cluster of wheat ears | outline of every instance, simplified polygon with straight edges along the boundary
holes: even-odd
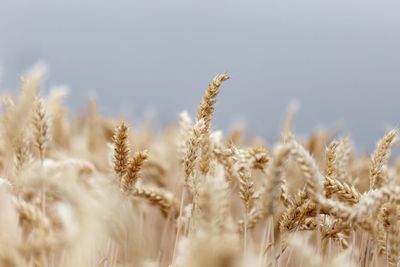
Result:
[[[217,96],[222,85],[229,77],[225,74],[216,76],[208,86],[194,119],[185,112],[181,114],[179,125],[169,127],[157,133],[144,126],[130,127],[121,120],[104,118],[98,114],[94,102],[89,103],[87,112],[73,120],[69,120],[62,102],[64,94],[63,90],[53,90],[47,98],[40,97],[41,76],[34,73],[21,80],[21,92],[18,97],[4,96],[2,102],[0,152],[0,266],[77,267],[118,266],[224,267],[303,266],[398,266],[400,242],[399,235],[400,164],[388,165],[389,154],[398,137],[396,130],[388,131],[378,143],[375,152],[370,156],[354,154],[349,137],[336,138],[328,132],[318,131],[306,140],[298,141],[291,129],[292,114],[288,114],[280,140],[273,146],[262,145],[260,141],[247,138],[237,129],[225,136],[219,131],[213,131],[211,125]]]

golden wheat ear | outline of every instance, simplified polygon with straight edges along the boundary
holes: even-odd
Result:
[[[339,144],[339,142],[335,140],[333,140],[329,145],[326,150],[325,155],[326,153],[326,161],[325,174],[329,177],[337,177],[338,170],[337,169],[337,161],[338,161],[337,157],[338,152],[337,151]]]
[[[67,96],[68,92],[67,88],[63,87],[56,87],[51,90],[49,98],[47,102],[47,106],[48,114],[51,119],[50,130],[52,137],[51,139],[52,145],[60,147],[67,149],[70,144],[70,137],[71,137],[69,121],[67,119],[67,111],[62,102],[63,98]]]
[[[13,201],[14,205],[16,209],[19,213],[20,219],[28,222],[34,226],[35,227],[41,228],[47,231],[49,230],[50,226],[50,222],[48,218],[46,216],[40,209],[33,205],[20,198],[14,198]]]
[[[35,101],[40,84],[40,79],[29,79],[21,78],[21,91],[20,95],[15,102],[11,99],[6,100],[6,107],[5,112],[1,114],[1,133],[3,149],[2,149],[8,158],[12,159],[16,157],[20,157],[21,151],[26,149],[27,140],[30,139],[30,135],[28,138],[28,130],[31,130],[32,116],[34,115]]]
[[[139,197],[148,201],[153,205],[159,208],[162,213],[164,217],[167,217],[170,212],[172,212],[174,217],[177,215],[178,210],[176,201],[172,195],[172,194],[166,191],[157,188],[140,186],[136,186],[132,192],[132,196]]]
[[[113,141],[114,146],[113,163],[113,168],[116,175],[121,180],[126,173],[129,160],[130,151],[128,137],[129,139],[129,129],[125,122],[123,122],[118,126],[117,126],[114,132]]]
[[[125,174],[122,179],[121,186],[122,191],[127,192],[128,192],[132,189],[136,182],[138,178],[138,175],[144,163],[147,160],[148,156],[147,150],[142,152],[136,152],[134,156],[127,166],[127,169]]]
[[[184,161],[184,184],[190,188],[193,191],[195,169],[198,158],[198,154],[199,146],[201,139],[202,133],[204,126],[204,120],[202,119],[197,121],[192,130],[191,135],[186,145],[186,151]]]
[[[349,137],[344,137],[346,138],[341,139],[336,150],[337,158],[336,157],[337,164],[336,162],[337,170],[337,177],[338,179],[347,183],[350,184],[354,182],[350,171],[349,172],[349,168],[352,156],[352,146],[351,141]]]
[[[197,116],[197,120],[204,119],[204,126],[202,134],[201,147],[201,153],[200,170],[202,174],[207,174],[210,168],[211,152],[210,144],[211,122],[214,113],[216,98],[219,92],[221,84],[230,78],[227,74],[222,74],[215,77],[212,82],[208,87],[204,94],[203,99],[199,107]]]
[[[248,214],[254,206],[254,202],[256,198],[255,192],[254,183],[251,178],[251,172],[250,163],[246,151],[237,149],[238,148],[233,148],[235,152],[235,157],[234,155],[236,161],[235,166],[235,172],[237,176],[239,183],[239,195],[243,202],[245,209],[245,213]]]
[[[391,151],[392,147],[395,143],[397,138],[398,138],[398,134],[396,128],[386,133],[382,139],[378,143],[375,151],[371,157],[370,170],[370,188],[373,189],[379,188],[387,184],[388,182],[387,176],[385,172],[384,168],[388,161]]]
[[[35,100],[35,104],[33,120],[34,130],[34,143],[38,151],[40,160],[43,162],[44,161],[46,149],[49,141],[49,122],[45,108],[44,100],[40,98],[36,98]]]
[[[291,142],[292,148],[292,153],[296,162],[297,162],[303,174],[306,179],[307,186],[307,190],[311,197],[317,194],[321,194],[323,191],[323,179],[317,164],[315,160],[305,148],[301,144],[294,140]]]
[[[285,168],[285,164],[290,155],[290,151],[291,147],[287,144],[282,144],[277,146],[274,150],[272,160],[267,171],[267,175],[269,179],[265,181],[264,190],[262,198],[264,208],[267,215],[272,215],[276,212],[278,204],[279,196],[283,197],[285,199],[289,199],[288,193],[285,192],[286,188],[286,184],[282,182],[283,180]],[[284,193],[279,195],[279,188]],[[286,202],[290,202],[289,200]]]
[[[400,232],[400,226],[398,220],[398,206],[394,203],[389,202],[383,205],[380,212],[378,216],[379,222],[381,225],[383,231],[381,233],[382,237],[381,244],[381,249],[386,251],[387,260],[389,266],[397,266],[397,261],[399,257],[399,253],[400,243],[398,236]]]
[[[179,133],[177,140],[177,150],[178,158],[181,164],[184,164],[186,152],[186,148],[187,144],[188,143],[191,136],[191,132],[193,127],[193,123],[191,118],[189,114],[185,111],[181,113],[180,112]]]

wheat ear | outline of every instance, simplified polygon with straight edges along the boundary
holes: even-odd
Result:
[[[397,130],[391,130],[385,134],[383,138],[378,142],[377,147],[371,158],[370,169],[370,188],[373,189],[380,188],[388,182],[383,171],[383,167],[387,162],[390,155],[391,149],[397,137]]]
[[[256,169],[263,171],[265,171],[270,161],[270,157],[267,150],[263,147],[259,146],[249,149],[248,152],[249,160],[251,168]]]
[[[323,190],[323,179],[321,175],[317,165],[314,159],[306,149],[300,144],[294,140],[291,142],[292,146],[292,153],[302,172],[306,179],[307,189],[311,196],[316,194],[320,194]]]
[[[138,178],[138,174],[140,171],[144,163],[147,159],[148,155],[146,151],[142,151],[144,152],[136,152],[134,156],[130,162],[129,163],[125,174],[122,179],[121,186],[122,191],[126,192],[130,191],[136,182]]]
[[[238,178],[240,186],[239,187],[239,193],[245,207],[246,213],[250,211],[253,206],[255,198],[255,194],[254,183],[251,179],[251,173],[250,164],[247,156],[245,151],[233,148],[235,152],[236,164],[236,174]]]
[[[197,121],[192,130],[190,139],[188,141],[186,146],[187,146],[186,154],[184,160],[184,172],[185,176],[184,178],[184,182],[186,186],[189,186],[189,188],[193,188],[193,176],[198,157],[198,152],[199,146],[201,139],[202,133],[204,126],[204,120],[202,119],[198,121]]]
[[[149,187],[136,186],[133,190],[133,196],[139,197],[148,200],[152,205],[157,206],[165,217],[167,217],[169,213],[170,212],[174,212],[174,216],[178,215],[177,212],[176,202],[172,196],[167,192],[162,191],[158,189]]]
[[[349,174],[348,167],[350,162],[352,150],[351,141],[349,137],[347,137],[339,141],[339,144],[336,150],[337,158],[337,178],[342,181],[345,181],[346,183],[350,183],[352,182],[352,178],[350,172]]]
[[[342,182],[334,178],[331,178],[327,176],[325,178],[324,185],[326,196],[329,197],[333,195],[337,196],[342,202],[347,202],[345,203],[353,204],[358,203],[361,196],[361,195],[354,186],[348,184],[344,182]]]
[[[20,215],[20,219],[28,222],[34,226],[45,230],[49,230],[50,228],[50,221],[40,209],[33,205],[20,198],[13,198],[13,202],[16,209],[19,213]]]
[[[216,98],[219,92],[221,84],[230,78],[227,74],[222,74],[215,77],[208,87],[204,94],[203,99],[198,110],[197,119],[198,120],[204,119],[204,126],[202,134],[201,147],[201,154],[200,171],[204,174],[208,173],[210,166],[211,151],[210,146],[210,142],[211,122],[213,115],[215,107]]]
[[[177,143],[177,151],[180,163],[184,164],[186,153],[187,145],[191,136],[191,134],[193,127],[193,123],[191,118],[188,113],[185,111],[178,116],[180,116],[179,129],[179,133]]]
[[[45,152],[46,148],[49,138],[49,129],[48,120],[46,114],[44,103],[43,99],[37,98],[35,100],[35,104],[33,121],[34,129],[35,129],[34,134],[34,143],[38,150],[40,159],[43,162],[45,156]]]
[[[337,165],[337,149],[339,145],[339,141],[338,143],[335,139],[334,141],[332,141],[326,150],[326,165],[325,174],[329,177],[337,177],[338,172]]]
[[[397,266],[397,261],[398,263],[400,245],[399,236],[400,230],[398,220],[398,216],[397,205],[394,203],[390,203],[390,204],[386,206],[388,215],[386,219],[387,221],[386,229],[387,241],[387,253],[389,264],[389,266]]]
[[[282,183],[282,179],[284,172],[285,163],[289,156],[291,148],[290,145],[284,144],[277,146],[274,150],[273,157],[267,173],[269,179],[269,183],[267,180],[265,187],[263,199],[263,202],[265,206],[266,213],[272,215],[274,214],[278,204],[277,202],[279,198],[279,190]]]
[[[113,163],[113,167],[115,172],[120,180],[126,174],[127,168],[129,161],[129,156],[130,152],[128,138],[129,138],[128,133],[129,130],[125,122],[123,122],[118,126],[117,126],[114,132],[113,140],[114,146]]]

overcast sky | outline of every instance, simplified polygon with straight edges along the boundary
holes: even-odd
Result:
[[[156,114],[160,122],[176,121],[178,112],[186,109],[193,114],[209,81],[218,73],[228,72],[232,78],[224,85],[217,104],[215,127],[227,129],[236,121],[245,122],[248,132],[270,138],[277,137],[286,107],[292,99],[297,99],[302,103],[296,121],[297,133],[307,133],[320,126],[329,127],[341,126],[343,133],[351,133],[361,149],[371,147],[388,126],[399,126],[400,70],[400,0],[374,0],[259,0],[203,0],[199,1],[181,0],[106,1],[94,0],[43,1],[0,0],[0,63],[2,71],[0,88],[16,88],[20,73],[39,60],[46,60],[49,67],[47,87],[66,83],[70,88],[69,104],[74,110],[83,106],[87,95],[95,95],[105,114],[124,114],[131,118],[138,118],[146,114]]]

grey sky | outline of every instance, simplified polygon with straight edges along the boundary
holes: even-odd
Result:
[[[389,1],[349,0],[293,0],[259,1],[251,0],[231,1],[217,0],[119,1],[71,0],[67,1],[41,0],[30,1],[0,0],[0,64],[4,67],[1,88],[14,88],[22,71],[40,59],[47,60],[50,69],[47,85],[68,84],[71,90],[68,102],[75,109],[83,105],[85,95],[95,94],[105,114],[126,114],[134,118],[140,117],[148,110],[155,110],[161,122],[174,121],[180,111],[186,109],[194,113],[205,88],[214,75],[227,71],[232,79],[225,84],[218,101],[215,127],[227,129],[235,120],[245,121],[248,130],[251,134],[273,137],[277,135],[287,105],[293,97],[301,101],[301,108],[296,119],[297,132],[306,133],[320,125],[330,127],[341,125],[345,133],[351,133],[361,148],[368,147],[378,139],[387,125],[398,126],[399,118],[400,74],[400,2],[396,0]]]

